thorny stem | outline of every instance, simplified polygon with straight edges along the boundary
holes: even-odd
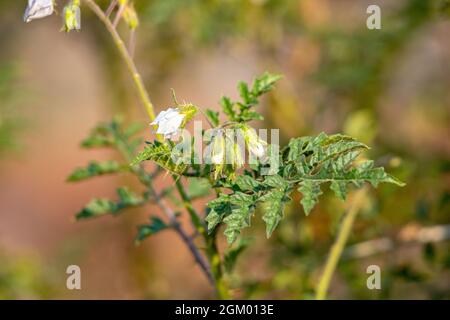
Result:
[[[343,219],[335,242],[331,248],[322,274],[320,278],[316,293],[316,300],[322,300],[326,299],[328,289],[335,270],[346,244],[356,217],[361,208],[366,192],[366,188],[362,188],[355,193],[353,201]]]
[[[206,265],[197,248],[193,243],[191,238],[183,231],[179,225],[175,228],[187,245],[204,272],[211,278],[211,273],[214,280],[217,296],[222,299],[226,299],[230,298],[229,293],[223,278],[223,271],[222,264],[216,243],[215,237],[208,236],[205,226],[199,227],[202,222],[192,205],[191,201],[178,178],[174,178],[176,183],[177,189],[183,201],[183,205],[190,215],[191,219],[197,230],[202,229],[199,233],[203,235],[206,246],[206,253],[211,267],[211,271]],[[133,60],[122,39],[118,33],[115,27],[109,18],[93,0],[83,0],[102,22],[112,37],[115,44],[119,51],[122,58],[126,64],[148,115],[152,122],[155,117],[154,108],[144,84],[141,76]],[[165,213],[172,212],[157,196],[155,200],[164,211],[169,210]],[[121,12],[118,12],[116,18],[121,16]],[[154,187],[150,184],[151,188]]]

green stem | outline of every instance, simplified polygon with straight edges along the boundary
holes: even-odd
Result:
[[[138,93],[143,103],[147,113],[151,121],[153,121],[155,117],[154,108],[144,84],[141,76],[131,56],[128,51],[124,42],[118,33],[114,26],[109,19],[98,5],[92,0],[84,0],[85,2],[96,15],[105,26],[109,33],[111,34],[113,41],[126,65],[128,70],[130,73]]]
[[[337,239],[331,248],[322,274],[317,288],[316,295],[316,300],[322,300],[326,299],[327,293],[331,280],[350,234],[355,219],[361,207],[361,205],[366,193],[366,189],[364,188],[358,190],[355,195],[351,205],[344,217],[338,233]]]
[[[212,275],[215,281],[215,287],[217,296],[219,299],[226,300],[231,299],[228,287],[225,281],[224,276],[222,263],[219,252],[217,246],[216,240],[216,236],[215,232],[205,238],[206,248],[206,254],[208,258],[210,264],[211,270]]]

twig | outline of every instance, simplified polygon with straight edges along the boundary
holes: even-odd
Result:
[[[113,24],[114,28],[117,28],[118,24],[119,23],[125,8],[126,4],[124,3],[125,4],[121,4],[117,13],[114,20]]]
[[[136,41],[136,29],[131,29],[130,33],[129,44],[129,53],[132,58],[134,58],[135,53]]]
[[[209,281],[214,287],[215,281],[212,275],[211,270],[207,263],[193,242],[191,237],[186,233],[177,220],[175,214],[169,206],[165,203],[164,199],[157,196],[155,190],[150,185],[149,189],[153,196],[157,205],[162,209],[168,218],[171,225],[179,235],[185,243],[191,252],[195,260],[199,265],[207,277]]]
[[[105,16],[109,18],[116,6],[117,6],[118,0],[113,0],[110,4],[106,11],[105,12]]]
[[[140,97],[143,103],[147,113],[151,121],[153,121],[155,117],[154,108],[144,84],[141,76],[137,69],[137,68],[124,43],[117,31],[108,18],[103,12],[99,6],[92,0],[84,0],[85,2],[103,23],[108,31],[111,35],[115,44],[119,51],[122,57],[125,62],[134,82]]]

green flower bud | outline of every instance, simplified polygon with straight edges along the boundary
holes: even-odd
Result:
[[[214,166],[215,170],[214,171],[214,179],[218,179],[222,173],[223,169],[225,165],[226,145],[224,134],[222,130],[218,130],[214,136],[211,142],[211,162]]]
[[[139,24],[139,19],[134,7],[133,3],[130,3],[125,6],[123,13],[123,18],[129,28],[133,30],[137,28]]]
[[[81,21],[80,4],[80,0],[74,0],[69,3],[69,4],[65,6],[63,13],[64,24],[62,30],[66,32],[69,32],[73,30],[80,30],[81,28]]]
[[[178,105],[177,108],[178,109],[180,114],[185,116],[182,123],[180,127],[183,128],[184,128],[187,123],[195,116],[198,111],[198,109],[195,105],[191,104],[185,104],[181,105]]]
[[[267,148],[267,144],[264,140],[260,139],[256,133],[256,130],[246,125],[242,125],[241,129],[248,149],[250,153],[258,158],[263,158],[266,154]]]

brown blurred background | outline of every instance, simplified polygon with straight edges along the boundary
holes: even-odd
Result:
[[[283,142],[300,135],[342,132],[353,135],[372,146],[369,156],[408,183],[403,189],[383,185],[371,194],[355,228],[351,244],[379,238],[398,239],[402,233],[409,232],[414,236],[420,228],[449,225],[450,219],[450,28],[448,1],[405,0],[401,1],[261,0],[199,1],[134,1],[142,22],[137,33],[136,61],[142,71],[153,101],[160,110],[171,104],[170,88],[175,88],[179,99],[192,102],[203,108],[216,108],[221,94],[237,97],[236,83],[240,80],[249,80],[267,70],[285,75],[276,90],[264,101],[265,127],[280,129]],[[125,70],[106,32],[87,8],[83,7],[82,32],[60,33],[61,17],[57,15],[27,24],[20,21],[27,1],[0,1],[0,6],[0,298],[126,299],[131,298],[210,298],[212,290],[179,239],[168,230],[135,247],[133,241],[137,224],[146,221],[148,213],[159,213],[152,207],[128,212],[118,217],[109,216],[85,222],[73,222],[73,215],[93,197],[115,197],[115,187],[122,184],[136,185],[136,181],[124,175],[100,178],[77,184],[69,184],[64,181],[75,167],[84,166],[89,160],[117,158],[111,150],[87,151],[79,149],[79,143],[99,121],[109,121],[116,113],[128,120],[146,121]],[[266,241],[260,223],[245,233],[252,241],[230,282],[237,287],[236,296],[247,298],[309,298],[312,292],[344,206],[327,195],[310,216],[306,217],[295,203],[272,238]],[[450,299],[450,256],[448,239],[443,241],[395,246],[392,250],[342,262],[331,288],[332,299],[397,298]],[[383,289],[378,292],[367,291],[365,268],[370,264],[382,265]],[[82,291],[70,291],[65,288],[66,266],[78,264],[82,271]],[[382,30],[366,29],[366,7],[377,3],[382,9]],[[161,185],[171,183],[162,176]],[[126,27],[119,28],[126,35]]]

